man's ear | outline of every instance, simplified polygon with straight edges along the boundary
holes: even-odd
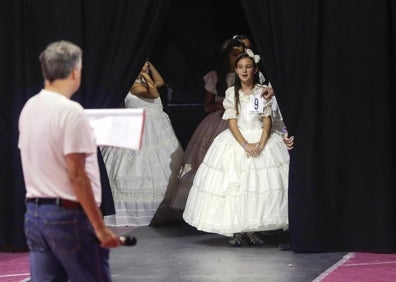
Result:
[[[77,68],[73,68],[70,74],[70,75],[72,79],[76,79],[77,75],[79,70]]]

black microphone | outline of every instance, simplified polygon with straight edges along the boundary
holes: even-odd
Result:
[[[119,239],[121,245],[126,246],[132,246],[136,245],[137,241],[138,240],[134,237],[126,236],[120,236]]]

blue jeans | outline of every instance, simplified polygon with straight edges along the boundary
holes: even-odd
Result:
[[[109,250],[101,247],[92,227],[82,209],[68,209],[52,204],[47,205],[45,204],[38,205],[30,202],[25,205],[27,206],[24,225],[27,242],[29,248],[31,280],[32,282],[59,281],[87,282],[92,281],[111,281],[109,263]]]

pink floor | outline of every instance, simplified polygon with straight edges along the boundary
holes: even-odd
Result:
[[[348,253],[345,257],[314,280],[314,282],[392,282],[396,281],[396,254],[353,253]],[[28,253],[14,253],[0,252],[0,282],[19,282],[29,280],[29,268]]]
[[[0,252],[0,282],[18,282],[23,281],[30,277],[29,270],[29,264],[28,253],[16,253]]]
[[[315,282],[368,282],[392,282],[396,281],[396,254],[358,253],[349,253],[340,261],[317,278]]]

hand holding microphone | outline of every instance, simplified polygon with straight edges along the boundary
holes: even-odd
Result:
[[[119,247],[120,245],[125,246],[132,246],[136,245],[137,241],[135,237],[125,236],[118,236],[113,233],[109,228],[105,227],[105,228],[97,230],[95,233],[99,242],[102,247],[109,248]]]
[[[137,241],[138,240],[134,237],[126,236],[120,236],[119,239],[121,245],[126,246],[132,246],[136,245]]]

